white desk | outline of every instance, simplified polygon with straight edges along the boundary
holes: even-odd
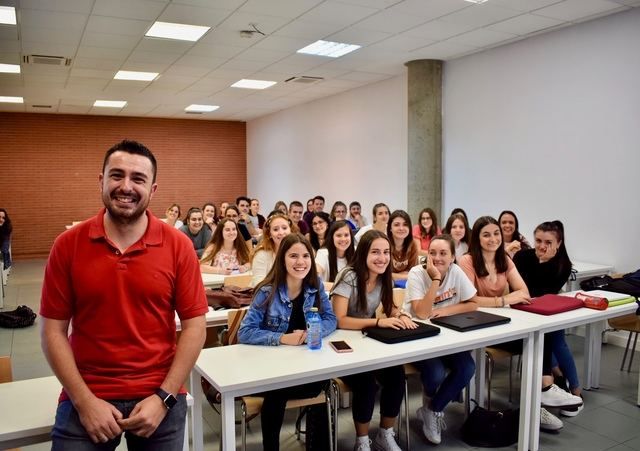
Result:
[[[239,309],[223,309],[215,310],[211,307],[209,307],[209,311],[205,315],[206,327],[226,326],[228,321],[228,313]],[[176,325],[176,330],[181,331],[181,326],[180,321],[176,313],[175,317]]]
[[[239,396],[362,372],[473,349],[520,338],[524,340],[520,411],[520,438],[518,449],[523,451],[529,442],[529,430],[531,422],[531,391],[534,357],[533,349],[535,325],[514,317],[511,323],[481,330],[462,333],[443,328],[438,336],[392,345],[388,345],[363,336],[360,331],[338,330],[325,340],[322,349],[318,351],[310,351],[305,347],[282,346],[274,347],[240,345],[203,349],[191,375],[191,385],[194,397],[193,428],[193,444],[196,451],[203,450],[202,409],[203,396],[199,378],[204,376],[222,395],[221,405],[223,450],[234,450],[236,446],[234,399]],[[327,345],[328,340],[346,340],[355,351],[350,353],[338,354]]]
[[[205,288],[219,288],[223,286],[224,282],[225,276],[220,274],[210,274],[202,273],[201,275]]]
[[[0,449],[12,448],[50,441],[50,433],[54,424],[58,401],[62,386],[54,375],[47,377],[31,379],[0,384],[0,399],[2,403],[0,410]],[[189,415],[192,415],[193,397],[187,393],[188,412],[185,421],[185,434],[183,444],[183,451],[189,451],[188,439],[189,421]]]
[[[581,281],[592,277],[609,274],[614,271],[614,267],[610,265],[598,264],[583,262],[573,262],[573,267],[572,278],[575,274],[575,280],[570,279],[567,284],[567,291],[575,291],[580,290],[580,283]]]

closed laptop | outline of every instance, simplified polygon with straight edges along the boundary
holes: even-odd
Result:
[[[472,312],[461,313],[453,315],[433,318],[431,320],[432,323],[462,332],[468,331],[504,324],[510,322],[511,318],[481,311],[470,311]]]
[[[369,327],[362,330],[363,334],[382,342],[389,344],[397,343],[430,337],[440,333],[440,329],[434,326],[418,322],[415,323],[419,326],[415,329],[396,329],[377,327]]]
[[[525,304],[523,303],[511,305],[511,308],[547,316],[577,309],[583,307],[583,301],[574,297],[563,296],[552,294],[548,294],[531,299],[531,304]]]

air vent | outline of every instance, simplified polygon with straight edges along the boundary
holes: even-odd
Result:
[[[37,55],[23,55],[23,62],[26,64],[37,64],[55,66],[71,66],[71,59],[69,58],[59,56]]]
[[[42,108],[47,109],[52,108],[52,105],[32,105],[32,108]]]
[[[299,77],[292,77],[284,81],[286,83],[290,82],[293,83],[310,84],[318,82],[324,80],[324,78],[322,77],[301,76]]]
[[[203,112],[195,111],[185,111],[186,114],[200,115],[204,113]]]

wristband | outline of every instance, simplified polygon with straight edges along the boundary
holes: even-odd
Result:
[[[437,279],[432,279],[432,282],[439,281],[437,282],[441,282],[441,279],[439,279],[435,278]]]

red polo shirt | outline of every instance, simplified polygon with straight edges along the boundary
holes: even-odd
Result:
[[[208,310],[198,262],[190,240],[183,234],[159,220],[147,211],[149,222],[143,237],[122,254],[111,244],[106,236],[103,223],[104,208],[98,215],[64,232],[55,241],[46,266],[40,311],[43,317],[60,320],[71,320],[70,344],[81,376],[95,395],[103,399],[135,399],[151,395],[163,382],[174,358],[176,346],[175,310],[182,320],[205,314]],[[63,391],[62,399],[68,398]]]

